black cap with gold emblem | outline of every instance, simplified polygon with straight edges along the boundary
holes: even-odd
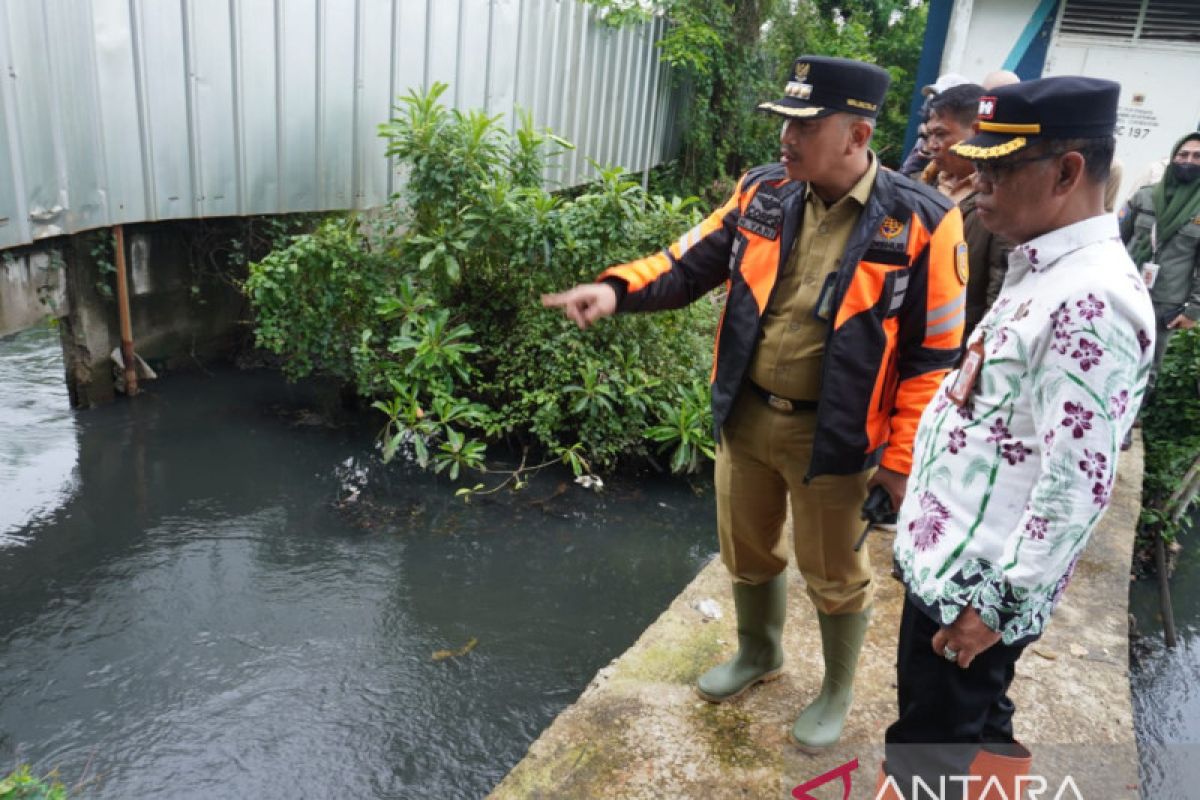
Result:
[[[969,139],[952,146],[951,150],[961,157],[972,160],[987,160],[1001,158],[1045,139],[1101,138],[1114,135],[1120,84],[1108,80],[1074,76],[1057,76],[998,87],[980,99],[976,134]]]
[[[795,61],[792,77],[785,90],[786,96],[778,100],[759,104],[757,109],[792,118],[817,118],[837,112],[847,112],[870,118],[877,117],[891,79],[887,71],[875,65],[843,58],[816,56],[802,56]]]

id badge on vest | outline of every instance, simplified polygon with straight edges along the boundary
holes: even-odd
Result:
[[[828,323],[832,317],[833,307],[833,299],[837,276],[837,272],[835,271],[827,275],[822,287],[816,304],[813,313],[815,318],[823,322]]]
[[[973,391],[983,363],[985,352],[982,337],[969,345],[954,381],[947,393],[947,398],[959,407],[963,407],[969,399]]]
[[[1160,270],[1160,264],[1148,261],[1143,263],[1140,270],[1142,279],[1147,289],[1153,289],[1158,274]]]

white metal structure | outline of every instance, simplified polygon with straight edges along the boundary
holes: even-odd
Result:
[[[1117,135],[1117,155],[1124,167],[1122,198],[1151,164],[1166,158],[1177,138],[1200,127],[1200,90],[1196,87],[1200,69],[1200,0],[955,0],[940,72],[959,72],[975,80],[1004,65],[1020,45],[1030,46],[1030,28],[1035,28],[1040,13],[1050,12],[1046,24],[1051,26],[1042,75],[1085,75],[1113,80],[1122,84]]]
[[[655,46],[665,23],[661,19],[639,29],[612,30],[598,23],[591,9],[573,0],[0,0],[0,249],[86,229],[146,220],[363,208],[382,205],[394,190],[396,177],[375,127],[388,119],[395,97],[441,80],[451,86],[444,99],[462,109],[481,108],[514,121],[516,108],[530,109],[535,121],[578,145],[547,177],[552,184],[574,185],[591,175],[589,159],[638,171],[660,162],[669,148],[674,98]]]

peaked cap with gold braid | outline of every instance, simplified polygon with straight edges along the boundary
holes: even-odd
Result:
[[[874,119],[878,115],[890,81],[887,71],[875,65],[843,58],[816,56],[802,56],[795,61],[792,76],[785,90],[785,97],[778,100],[759,104],[756,109],[790,118],[808,119],[822,117],[837,112],[847,112]]]
[[[1044,139],[1100,138],[1114,135],[1120,84],[1107,80],[1074,76],[1060,76],[1039,79],[998,87],[980,99],[975,136],[950,147],[952,152],[966,159],[980,161],[1002,158]]]

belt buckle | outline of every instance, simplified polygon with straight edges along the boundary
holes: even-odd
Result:
[[[790,413],[794,411],[793,403],[790,400],[768,393],[767,402],[769,406],[778,411],[786,413]]]

